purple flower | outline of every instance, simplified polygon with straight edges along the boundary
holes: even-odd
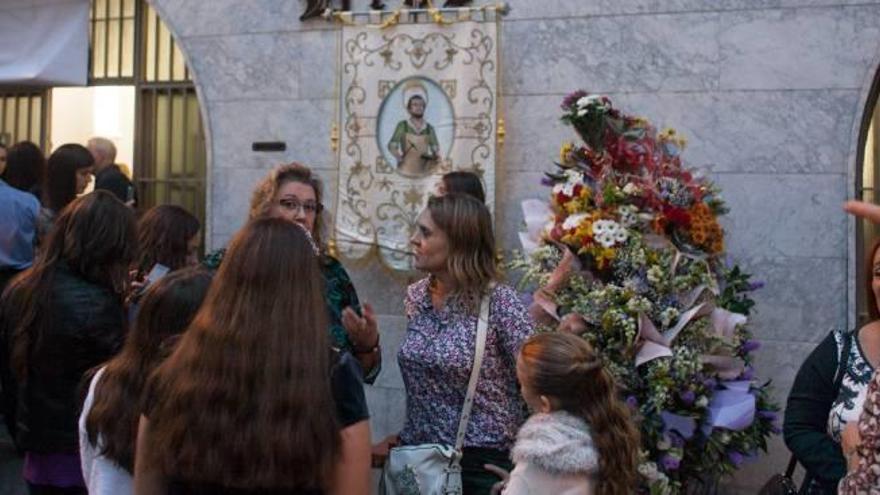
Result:
[[[755,351],[761,347],[761,343],[758,341],[753,339],[749,339],[742,343],[741,348],[742,353],[749,353]]]
[[[706,388],[710,390],[714,390],[717,386],[717,381],[713,378],[709,378],[705,380],[704,379],[703,384]]]
[[[680,465],[680,459],[669,454],[665,454],[661,459],[661,464],[662,468],[666,471],[673,471],[678,469]]]
[[[629,408],[634,410],[638,408],[638,403],[637,398],[633,395],[631,395],[626,398],[625,402]]]
[[[684,438],[680,435],[672,431],[668,436],[672,447],[677,448],[681,448],[684,446],[685,442]]]
[[[753,291],[758,290],[764,287],[766,282],[759,280],[758,281],[750,282],[747,289],[749,291]]]
[[[746,366],[740,377],[741,380],[751,380],[754,376],[754,370],[751,366]]]
[[[554,180],[546,176],[541,179],[541,185],[546,186],[552,186],[556,183],[555,182]]]
[[[770,421],[774,421],[778,418],[778,414],[776,412],[767,410],[759,410],[757,414],[758,414],[759,417]]]
[[[775,424],[773,424],[771,428],[771,432],[774,434],[778,435],[782,433],[782,428]]]
[[[688,406],[692,405],[695,399],[695,393],[691,390],[687,390],[679,394],[681,401]]]
[[[581,98],[588,95],[587,91],[582,90],[578,90],[570,94],[565,97],[562,103],[561,108],[566,111],[568,110]]]
[[[739,468],[743,462],[744,458],[743,454],[737,451],[732,451],[728,453],[728,459],[735,468]]]

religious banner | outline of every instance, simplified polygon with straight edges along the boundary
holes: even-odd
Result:
[[[338,253],[347,259],[359,259],[376,253],[387,266],[397,270],[411,270],[409,239],[415,230],[417,218],[442,174],[454,170],[470,170],[482,176],[490,208],[494,201],[497,95],[497,22],[468,21],[397,24],[381,27],[348,23],[342,28],[340,74],[339,184],[335,226],[335,236]]]

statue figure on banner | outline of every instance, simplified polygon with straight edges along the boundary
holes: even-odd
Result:
[[[437,164],[440,158],[439,151],[440,149],[435,129],[425,118],[425,113],[428,103],[427,88],[417,80],[406,85],[402,93],[409,118],[399,121],[387,146],[388,150],[397,160],[397,171],[406,176],[422,176],[430,172]]]

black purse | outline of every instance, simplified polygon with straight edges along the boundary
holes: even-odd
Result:
[[[772,476],[764,485],[759,492],[759,495],[797,495],[798,491],[797,487],[792,477],[797,464],[797,459],[792,455],[785,473],[781,474],[778,473]]]

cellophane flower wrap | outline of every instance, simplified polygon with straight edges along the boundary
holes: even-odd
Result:
[[[599,353],[618,382],[621,393],[639,423],[642,435],[641,492],[654,494],[691,492],[696,480],[716,479],[733,472],[745,461],[767,447],[767,436],[778,432],[776,404],[770,398],[769,383],[756,380],[751,355],[759,346],[748,327],[748,317],[754,303],[748,294],[760,285],[725,257],[724,231],[718,218],[727,212],[716,185],[683,167],[681,157],[687,141],[672,128],[657,132],[646,119],[627,115],[614,108],[609,98],[580,91],[564,98],[562,120],[576,129],[583,142],[562,144],[556,166],[543,182],[552,188],[544,212],[532,201],[526,213],[528,232],[521,235],[527,251],[514,259],[511,266],[523,274],[523,284],[553,289],[537,291],[534,299],[547,299],[557,311],[547,310],[543,330],[565,329],[581,334]],[[575,268],[561,275],[558,268],[564,249],[576,254]]]

